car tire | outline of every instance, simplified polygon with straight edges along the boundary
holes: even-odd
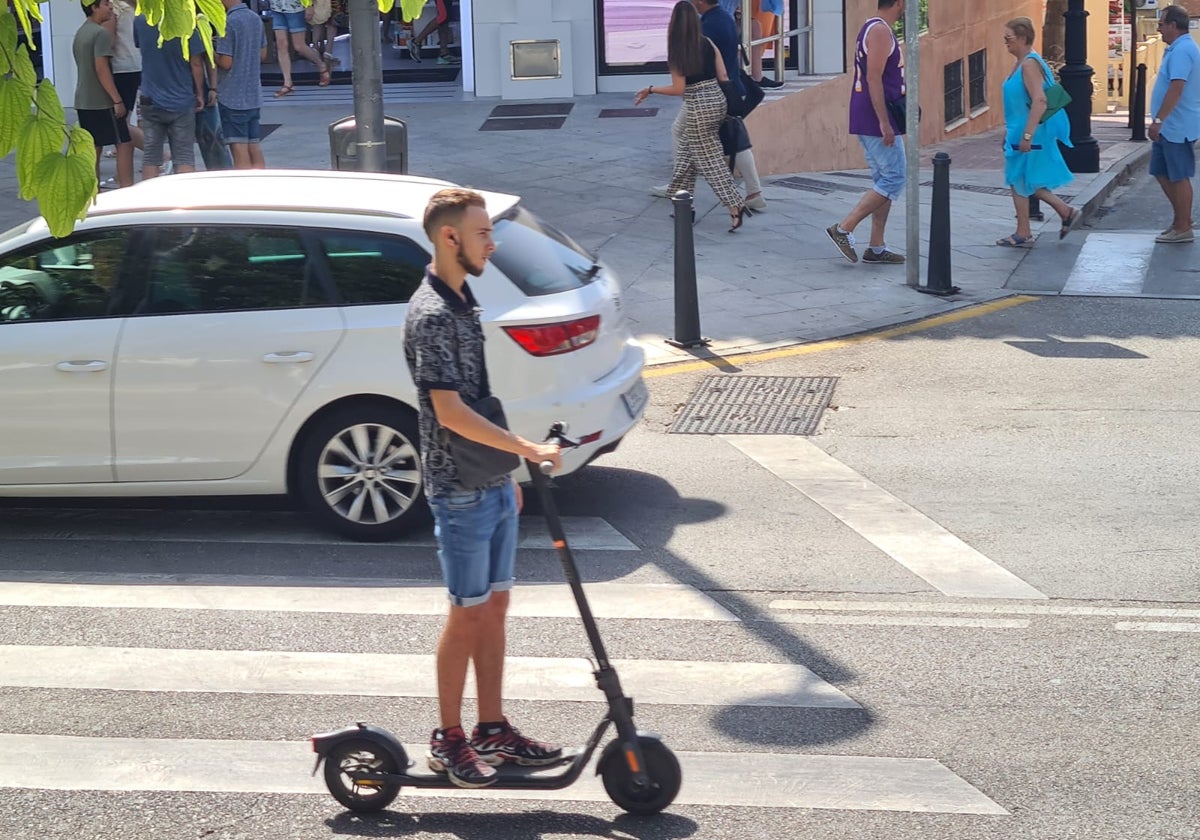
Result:
[[[393,539],[431,519],[422,484],[417,415],[405,407],[376,403],[343,406],[320,418],[308,431],[300,448],[296,476],[298,496],[302,503],[324,527],[355,541],[381,541]]]

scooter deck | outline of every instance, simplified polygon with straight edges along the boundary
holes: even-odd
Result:
[[[502,786],[507,782],[546,779],[562,773],[564,768],[584,753],[584,748],[580,747],[564,748],[562,758],[553,764],[534,766],[523,766],[507,762],[496,767],[499,778],[496,784]],[[423,755],[419,760],[413,761],[407,771],[396,775],[401,785],[405,783],[422,786],[453,786],[445,773],[436,773],[428,769]]]

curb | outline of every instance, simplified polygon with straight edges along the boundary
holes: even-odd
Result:
[[[1077,196],[1075,203],[1081,210],[1081,224],[1086,223],[1101,207],[1114,190],[1129,177],[1134,170],[1142,166],[1150,155],[1151,145],[1147,142],[1142,148],[1128,154],[1112,165]]]

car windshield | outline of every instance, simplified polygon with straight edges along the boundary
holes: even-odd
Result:
[[[597,273],[595,263],[590,255],[571,238],[518,205],[505,213],[495,222],[493,236],[497,247],[490,260],[519,288],[528,296],[539,296],[577,289],[593,281]]]
[[[5,231],[0,232],[0,245],[24,234],[39,219],[33,219],[18,225]]]

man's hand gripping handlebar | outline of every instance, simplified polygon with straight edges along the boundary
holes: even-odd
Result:
[[[580,446],[578,442],[566,436],[567,426],[565,422],[560,421],[554,423],[548,432],[543,445],[554,449],[556,456],[561,449]],[[546,458],[538,463],[538,468],[543,475],[550,475],[558,466],[557,461]]]

